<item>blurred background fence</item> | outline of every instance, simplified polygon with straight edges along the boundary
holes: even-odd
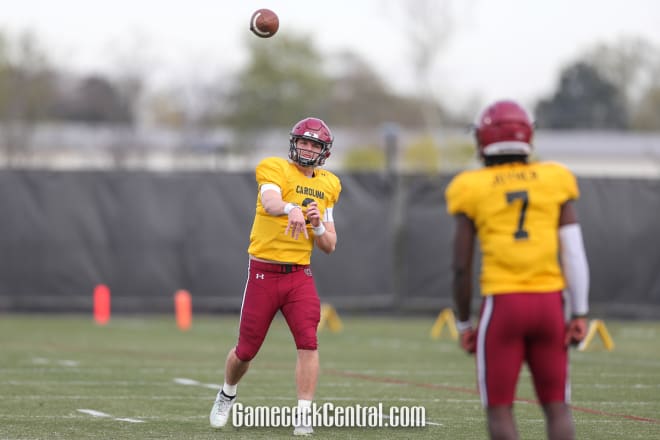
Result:
[[[114,311],[147,313],[171,311],[174,293],[179,289],[190,290],[196,312],[239,311],[246,275],[248,237],[254,212],[257,190],[253,172],[197,172],[0,170],[0,206],[4,207],[0,223],[0,246],[3,254],[0,269],[0,311],[44,311],[75,312],[92,310],[92,289],[101,282],[112,289]],[[329,256],[317,252],[312,261],[321,297],[342,310],[407,313],[432,313],[451,305],[450,276],[450,255],[452,220],[445,210],[443,194],[451,175],[363,173],[340,172],[344,189],[335,213],[339,239],[336,253]],[[660,312],[660,229],[656,214],[660,213],[660,179],[583,177],[578,180],[583,194],[578,204],[591,270],[593,312],[600,316],[652,318]]]
[[[322,298],[345,310],[434,313],[451,304],[449,263],[452,226],[442,198],[446,183],[457,170],[478,166],[468,126],[489,95],[510,91],[531,110],[537,122],[534,159],[562,161],[579,176],[583,195],[578,205],[591,266],[593,310],[597,314],[626,317],[660,317],[660,67],[658,39],[612,32],[612,39],[574,48],[576,52],[554,68],[555,84],[540,86],[534,74],[532,52],[521,58],[512,45],[502,45],[515,59],[495,56],[493,41],[507,32],[500,26],[469,53],[472,62],[468,73],[483,76],[487,89],[458,93],[451,84],[467,72],[452,69],[450,47],[471,24],[473,15],[491,3],[412,0],[391,3],[389,13],[379,21],[369,8],[363,24],[386,23],[403,53],[377,39],[390,66],[376,68],[353,46],[330,51],[317,45],[318,26],[308,35],[300,22],[282,27],[275,39],[254,39],[243,25],[237,35],[250,36],[231,50],[245,59],[237,64],[215,48],[203,58],[219,63],[216,70],[176,57],[177,70],[154,63],[146,44],[137,44],[125,50],[95,50],[108,64],[107,69],[75,69],[74,56],[61,57],[39,28],[17,33],[0,28],[0,311],[90,311],[93,287],[102,282],[111,288],[116,312],[169,312],[175,290],[190,290],[196,311],[238,311],[245,282],[248,238],[256,196],[253,167],[261,157],[286,155],[288,131],[295,122],[309,115],[324,118],[337,138],[328,166],[343,179],[344,190],[337,210],[338,248],[334,256],[314,255],[314,266]],[[250,16],[252,6],[217,3],[204,15]],[[335,1],[326,11],[355,19],[360,10]],[[299,7],[286,1],[277,8],[292,20]],[[493,80],[498,70],[514,87],[502,89]],[[232,31],[213,22],[214,30],[223,42]],[[396,87],[391,78],[411,77],[410,87]],[[623,16],[615,6],[602,4],[597,10]],[[538,84],[534,95],[522,93],[524,82]],[[163,41],[152,55],[174,49]],[[526,21],[534,29],[546,29],[546,24]],[[359,26],[365,41],[375,36]],[[147,24],[163,18],[150,12]],[[648,7],[644,13],[650,17],[659,9]],[[47,7],[29,13],[30,21]],[[175,73],[190,64],[190,73]],[[109,19],[102,13],[89,21]]]

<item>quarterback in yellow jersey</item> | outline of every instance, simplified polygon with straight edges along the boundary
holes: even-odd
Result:
[[[256,166],[256,179],[261,192],[271,189],[277,192],[281,190],[281,198],[306,211],[311,208],[309,203],[315,203],[321,217],[327,221],[331,218],[331,211],[338,199],[341,188],[340,180],[332,173],[326,170],[316,169],[312,179],[299,171],[299,165],[281,158],[274,157],[265,159]],[[291,236],[283,233],[287,226],[288,216],[273,216],[269,214],[263,204],[262,197],[257,197],[256,213],[250,238],[249,254],[267,260],[300,264],[309,264],[312,250],[314,245],[314,234],[310,223],[306,225],[307,234],[304,240],[291,238]]]
[[[242,302],[238,342],[228,353],[225,366],[225,379],[210,413],[211,427],[220,428],[226,425],[236,397],[238,383],[261,347],[273,319],[278,311],[282,312],[293,336],[297,350],[297,360],[295,374],[298,402],[297,414],[294,420],[294,435],[309,435],[314,431],[311,422],[312,400],[314,396],[319,370],[319,360],[317,346],[317,330],[320,317],[320,303],[310,265],[311,254],[314,246],[329,254],[335,250],[337,236],[334,225],[333,210],[341,191],[341,181],[331,172],[317,168],[329,157],[333,142],[333,136],[328,126],[321,119],[308,117],[295,124],[290,134],[289,160],[273,157],[262,160],[256,167],[258,190],[255,216],[250,237],[248,278]]]
[[[446,191],[447,209],[455,218],[453,253],[453,288],[461,346],[470,353],[476,352],[478,385],[483,405],[486,409],[488,429],[491,438],[518,439],[512,409],[520,368],[525,361],[532,375],[536,393],[545,413],[548,437],[552,439],[573,439],[575,434],[569,406],[568,345],[582,340],[586,334],[586,315],[588,311],[588,267],[581,234],[573,202],[579,195],[576,179],[570,171],[560,164],[549,162],[529,163],[528,158],[532,148],[533,125],[528,113],[514,101],[497,101],[486,108],[477,119],[475,133],[479,154],[486,167],[460,173],[450,183]],[[472,263],[476,239],[480,244],[482,259],[480,279],[482,302],[478,328],[474,330],[470,321],[472,290]],[[565,323],[563,289],[570,303],[571,320]]]

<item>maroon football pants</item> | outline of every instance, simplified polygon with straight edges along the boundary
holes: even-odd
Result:
[[[235,351],[237,358],[247,362],[256,356],[265,338],[273,319],[278,311],[281,310],[290,330],[298,349],[317,350],[317,329],[320,318],[320,303],[310,265],[295,265],[273,264],[250,260],[248,272],[248,278],[242,304],[238,342]]]
[[[484,297],[479,325],[477,341],[477,376],[483,406],[511,405],[515,397],[516,386],[523,362],[526,362],[531,374],[538,399],[542,404],[557,401],[567,402],[570,397],[570,386],[568,374],[568,353],[564,343],[565,333],[565,323],[561,291],[548,293],[527,293],[501,294]]]

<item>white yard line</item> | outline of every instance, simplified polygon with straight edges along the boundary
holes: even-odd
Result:
[[[77,361],[64,359],[65,360],[56,360],[45,358],[37,357],[32,358],[32,363],[36,365],[50,365],[54,364],[67,367],[77,367],[81,364]]]
[[[127,418],[115,418],[114,420],[127,422],[132,423],[144,423],[144,421],[143,420]]]
[[[219,390],[221,386],[220,384],[206,383],[202,383],[196,380],[187,378],[174,378],[174,382],[181,385],[190,386],[198,386],[210,389]]]
[[[200,382],[196,380],[192,379],[184,378],[174,378],[174,382],[181,385],[200,385]]]
[[[89,409],[78,409],[79,412],[90,415],[94,417],[112,417],[111,415],[100,411]]]
[[[109,414],[99,411],[91,409],[78,409],[77,411],[94,417],[107,418],[111,418],[117,421],[122,421],[132,423],[144,423],[144,421],[136,419],[128,418],[116,418]]]

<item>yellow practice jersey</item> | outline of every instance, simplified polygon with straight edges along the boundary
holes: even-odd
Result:
[[[334,206],[338,200],[341,190],[341,183],[337,176],[326,170],[316,168],[313,177],[308,177],[301,173],[295,164],[277,157],[263,159],[256,167],[256,180],[260,191],[261,186],[268,183],[277,185],[281,190],[283,200],[300,205],[305,213],[305,200],[317,202],[322,220],[325,216],[326,210]],[[258,194],[256,206],[256,212],[250,236],[250,242],[248,253],[258,258],[289,263],[302,264],[309,264],[314,243],[311,225],[307,224],[308,240],[303,234],[296,240],[285,233],[288,221],[288,216],[271,216],[265,210]]]
[[[564,289],[564,281],[558,260],[559,240],[558,235],[560,208],[566,201],[579,198],[579,191],[575,177],[568,169],[558,163],[548,162],[525,164],[519,163],[491,166],[459,173],[450,183],[446,191],[447,210],[451,214],[464,214],[474,222],[482,251],[481,290],[483,295],[519,292],[546,292]]]

